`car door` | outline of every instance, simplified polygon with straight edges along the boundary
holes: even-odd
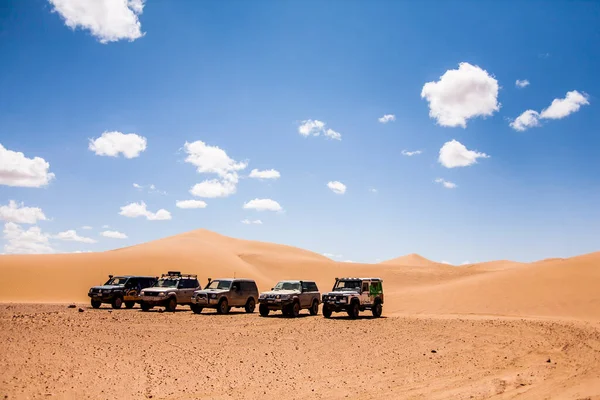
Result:
[[[309,287],[308,282],[302,282],[301,285],[300,304],[302,308],[306,308],[310,307],[311,300],[311,296]]]
[[[370,282],[368,281],[362,281],[361,293],[360,298],[360,303],[363,304],[369,304],[369,286]]]
[[[229,304],[231,306],[239,307],[240,306],[245,304],[245,299],[243,300],[243,296],[242,283],[239,281],[233,281],[230,289]]]
[[[139,279],[137,278],[129,278],[126,283],[124,289],[124,296],[123,300],[126,301],[133,301],[137,299],[138,292],[137,287],[138,287]]]

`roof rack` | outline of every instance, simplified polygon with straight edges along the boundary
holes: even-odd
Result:
[[[168,271],[168,273],[164,274],[165,273],[161,274],[162,279],[163,278],[168,277],[190,278],[197,278],[197,274],[183,274],[179,271]]]

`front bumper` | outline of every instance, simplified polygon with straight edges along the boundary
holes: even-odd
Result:
[[[104,303],[109,302],[111,302],[117,297],[118,293],[88,293],[88,297],[95,301],[100,301]]]
[[[323,307],[326,307],[331,310],[335,312],[346,311],[348,308],[349,303],[347,302],[341,301],[334,299],[323,300]]]
[[[259,298],[258,303],[259,301],[259,305],[263,305],[267,306],[270,310],[280,310],[289,305],[294,301],[292,299],[288,299],[282,300],[283,299],[262,298],[264,299]]]
[[[193,305],[197,305],[204,308],[216,308],[218,304],[219,300],[219,297],[211,298],[213,297],[207,296],[194,296],[191,298],[191,302]]]
[[[171,297],[167,296],[153,296],[141,295],[140,297],[140,301],[147,304],[155,306],[156,305],[161,305],[165,303]]]

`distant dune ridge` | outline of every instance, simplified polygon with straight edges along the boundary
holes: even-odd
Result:
[[[322,292],[331,289],[335,277],[348,276],[381,276],[384,280],[385,314],[471,314],[600,320],[600,252],[564,259],[550,259],[532,263],[520,263],[509,261],[495,261],[457,267],[435,262],[413,253],[377,264],[365,264],[337,262],[316,253],[289,246],[231,238],[206,230],[198,230],[130,247],[98,253],[35,255],[0,255],[0,302],[47,302],[88,301],[87,294],[89,287],[103,283],[109,274],[133,274],[157,276],[169,270],[178,270],[185,273],[196,273],[203,285],[208,278],[231,277],[248,277],[256,280],[260,290],[267,290],[281,279],[309,279],[316,280]]]

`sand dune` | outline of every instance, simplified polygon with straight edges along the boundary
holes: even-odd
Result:
[[[600,280],[600,252],[567,259],[551,259],[528,264],[509,261],[496,261],[457,267],[433,262],[414,253],[378,264],[339,263],[312,252],[288,246],[230,238],[205,230],[198,230],[139,245],[101,253],[42,255],[12,255],[0,257],[0,272],[6,279],[0,280],[0,302],[46,302],[87,301],[87,288],[104,282],[108,274],[134,274],[157,275],[171,269],[196,274],[203,283],[210,277],[248,277],[256,280],[261,290],[266,290],[282,278],[316,279],[321,291],[330,290],[336,276],[379,276],[383,278],[386,297],[385,314],[470,314],[570,318],[600,320],[600,292],[597,287]]]

